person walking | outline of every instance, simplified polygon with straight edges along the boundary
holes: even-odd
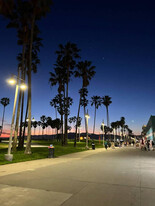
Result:
[[[105,139],[104,146],[105,144],[105,148],[107,151],[108,144],[106,140]]]
[[[151,150],[150,149],[150,140],[147,140],[146,144],[147,146],[147,151]]]

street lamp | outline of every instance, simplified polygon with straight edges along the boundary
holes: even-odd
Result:
[[[35,122],[35,118],[33,117],[31,121],[34,122]],[[26,121],[29,122],[29,119],[27,117]]]
[[[85,113],[86,123],[86,149],[89,149],[88,144],[88,120],[90,117],[88,113],[88,109],[86,115]]]
[[[35,118],[33,116],[32,121],[33,122],[35,122]]]
[[[79,125],[78,129],[79,133],[79,143],[80,141],[80,131],[81,127]]]
[[[24,84],[25,83],[19,84],[19,80],[25,81],[20,78],[14,75],[9,79],[7,81],[8,83],[12,85],[16,85],[15,93],[14,102],[13,110],[12,119],[11,126],[10,135],[8,148],[8,152],[9,153],[5,154],[5,159],[9,161],[12,161],[13,157],[13,154],[11,154],[11,148],[12,140],[12,136],[14,124],[15,115],[16,107],[18,92],[20,86],[20,89],[24,90],[28,87]]]
[[[103,134],[103,147],[104,145],[104,121],[102,122]]]

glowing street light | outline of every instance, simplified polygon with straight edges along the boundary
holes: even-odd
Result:
[[[25,81],[23,80],[18,77],[14,75],[9,79],[8,78],[7,82],[12,85],[16,85],[15,93],[14,102],[13,110],[12,119],[11,126],[10,135],[8,148],[8,152],[9,153],[5,154],[5,159],[9,161],[12,161],[13,157],[13,154],[11,154],[11,148],[12,140],[12,136],[14,125],[15,114],[16,108],[17,99],[19,87],[21,88],[19,89],[25,90],[26,87],[26,85],[23,83],[21,84],[19,84],[19,80]],[[22,86],[23,84],[25,85],[25,86]]]
[[[88,113],[88,109],[86,115],[85,113],[86,123],[86,149],[89,149],[88,144],[88,120],[90,117]]]
[[[24,83],[23,82],[20,86],[20,89],[25,90],[27,89],[27,85]]]
[[[35,118],[33,116],[32,121],[33,122],[35,122]]]
[[[34,122],[35,122],[35,118],[33,117],[31,121]],[[29,122],[29,119],[27,117],[26,122]]]
[[[10,77],[12,78],[7,79],[7,83],[11,85],[15,85],[17,82],[17,81],[14,77]]]
[[[104,145],[104,121],[102,122],[103,134],[103,147]]]

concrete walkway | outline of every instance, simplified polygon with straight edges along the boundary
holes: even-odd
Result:
[[[76,153],[53,159],[36,160],[34,161],[1,166],[0,167],[0,205],[3,206],[45,206],[43,205],[62,206],[155,206],[155,152],[144,152],[134,148],[119,148],[113,150],[105,151],[105,149],[90,150],[85,152]]]

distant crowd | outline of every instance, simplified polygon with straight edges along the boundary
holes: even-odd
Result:
[[[152,151],[153,149],[154,142],[151,140],[147,140],[149,139],[142,138],[140,141],[140,146],[141,150],[148,151]]]

